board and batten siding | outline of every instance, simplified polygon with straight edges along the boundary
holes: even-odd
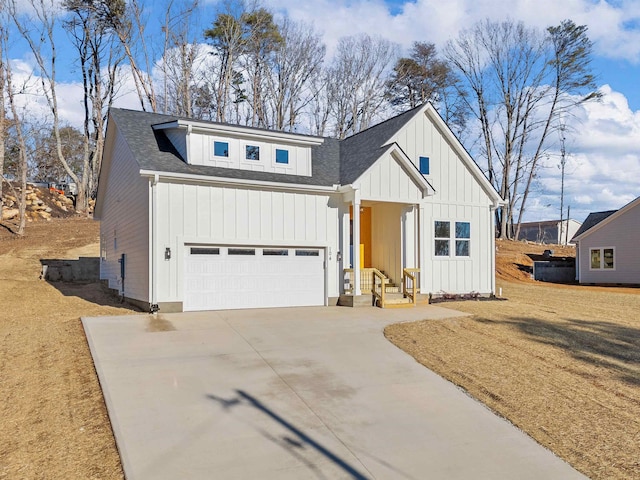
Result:
[[[422,200],[423,194],[421,189],[399,163],[394,159],[392,154],[388,153],[381,158],[364,173],[358,180],[356,186],[360,191],[361,200],[372,200],[413,203],[417,203]]]
[[[247,188],[160,182],[157,186],[158,211],[164,213],[158,217],[157,233],[158,302],[183,302],[184,245],[244,245],[257,247],[271,245],[296,247],[301,246],[331,248],[327,251],[328,297],[338,296],[338,278],[335,254],[338,250],[338,201],[329,194],[302,193],[286,191],[271,191]],[[172,253],[170,260],[165,259],[164,252],[168,247]]]
[[[640,203],[593,232],[579,240],[579,283],[613,283],[640,284],[640,251],[638,247],[640,240]],[[590,250],[594,248],[611,248],[615,248],[614,259],[614,270],[597,269],[592,271],[590,263]]]
[[[139,168],[122,136],[116,128],[112,138],[107,138],[108,148],[112,149],[111,159],[107,179],[101,179],[107,188],[102,209],[103,214],[100,220],[101,250],[106,256],[101,260],[100,278],[108,281],[108,286],[122,293],[122,280],[119,260],[122,254],[126,254],[125,269],[124,296],[144,302],[149,302],[149,181],[139,175]]]
[[[477,292],[483,294],[493,293],[494,278],[493,259],[493,220],[491,210],[492,200],[440,129],[426,114],[417,116],[389,140],[397,143],[418,168],[420,156],[429,157],[429,174],[425,176],[435,190],[435,194],[421,202],[420,229],[421,259],[420,286],[422,293],[462,293]],[[453,230],[456,221],[470,223],[470,257],[435,257],[434,252],[434,221],[449,221]]]
[[[259,171],[304,176],[311,176],[311,148],[292,144],[268,142],[252,139],[246,139],[193,132],[188,135],[189,153],[188,163],[195,165],[202,165],[243,170]],[[228,157],[214,157],[214,141],[228,142],[229,150]],[[246,160],[246,145],[259,146],[259,160]],[[289,153],[288,164],[276,163],[276,149],[287,150]],[[184,130],[181,135],[186,136]],[[172,137],[171,142],[176,144]]]

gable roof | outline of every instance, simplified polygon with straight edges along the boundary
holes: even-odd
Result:
[[[342,140],[331,138],[281,132],[277,133],[312,143],[312,176],[303,176],[188,164],[169,140],[164,130],[169,124],[183,122],[197,124],[202,128],[210,126],[220,128],[230,128],[254,134],[266,133],[275,134],[272,130],[191,119],[176,116],[116,108],[110,108],[109,123],[113,122],[121,133],[141,171],[180,175],[226,178],[237,180],[328,187],[339,185],[348,185],[354,182],[388,151],[390,144],[400,149],[391,139],[417,115],[428,113],[430,119],[435,122],[459,156],[495,204],[504,203],[498,193],[431,104],[425,103]],[[418,182],[429,186],[430,191],[435,191],[427,180]],[[416,174],[424,178],[415,166]]]
[[[422,105],[389,119],[344,139],[340,143],[340,177],[343,184],[351,184],[356,180],[387,150],[386,143],[390,138],[414,118],[426,105]]]
[[[581,239],[586,236],[601,228],[615,219],[619,217],[636,206],[640,205],[640,197],[639,197],[617,210],[614,210],[590,213],[580,228],[573,237],[572,242]]]

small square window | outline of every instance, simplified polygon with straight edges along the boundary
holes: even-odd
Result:
[[[419,171],[424,175],[428,175],[429,173],[429,157],[425,157],[421,156],[420,158],[419,156]]]
[[[249,160],[259,160],[259,146],[247,145],[246,148],[246,159]]]
[[[228,157],[229,155],[229,146],[228,142],[223,142],[215,141],[214,144],[214,156],[223,157]]]
[[[275,159],[276,163],[283,164],[288,164],[289,162],[289,154],[288,150],[278,149],[276,149],[276,157]]]

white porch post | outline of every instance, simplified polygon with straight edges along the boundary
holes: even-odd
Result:
[[[353,232],[352,236],[353,248],[353,260],[352,258],[354,276],[353,295],[361,295],[360,261],[360,207],[361,205],[359,193],[356,189],[352,204],[353,226],[352,230]]]

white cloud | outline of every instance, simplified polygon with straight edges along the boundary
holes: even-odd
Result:
[[[430,41],[440,46],[457,35],[460,30],[486,18],[501,20],[508,17],[541,28],[559,24],[562,20],[571,19],[578,24],[587,25],[597,53],[608,57],[640,62],[640,2],[631,0],[609,3],[603,0],[538,0],[534,2],[527,0],[452,0],[445,2],[441,0],[426,0],[408,1],[397,8],[401,11],[394,16],[382,0],[321,0],[314,2],[301,2],[297,0],[271,0],[268,5],[273,9],[286,12],[291,18],[313,23],[317,29],[323,32],[330,52],[339,37],[364,32],[378,34],[407,48],[415,40]]]
[[[565,206],[570,205],[572,218],[582,221],[589,212],[617,209],[640,196],[640,112],[631,110],[622,94],[611,90],[608,86],[602,87],[603,97],[601,102],[594,102],[583,105],[577,115],[579,122],[567,138],[567,156],[565,184]],[[546,219],[552,212],[554,217],[559,216],[559,209],[561,185],[561,175],[558,167],[560,158],[559,151],[555,150],[541,168],[536,188],[537,203],[528,206],[525,217],[529,220]],[[553,210],[549,211],[542,207],[550,204]]]

